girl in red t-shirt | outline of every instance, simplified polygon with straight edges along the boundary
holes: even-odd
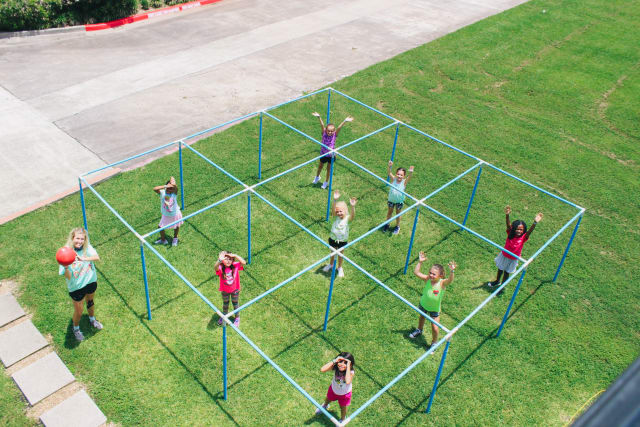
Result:
[[[542,220],[544,214],[538,213],[535,217],[532,226],[528,230],[525,222],[521,220],[517,220],[511,223],[509,216],[511,212],[511,208],[507,205],[505,208],[506,220],[506,229],[507,237],[504,248],[514,254],[520,256],[524,244],[529,238],[537,223]],[[518,263],[518,259],[509,253],[503,250],[498,255],[495,259],[496,266],[499,267],[495,281],[487,283],[490,288],[491,288],[503,283],[507,280],[510,274],[516,271]],[[500,280],[502,275],[502,282]]]
[[[246,265],[246,261],[238,255],[225,251],[220,252],[218,260],[214,266],[215,273],[219,276],[220,280],[219,290],[221,291],[223,303],[223,314],[228,313],[229,301],[231,300],[234,310],[238,308],[239,302],[240,283],[239,278],[239,271],[243,270],[243,266]],[[239,314],[235,313],[234,326],[239,326],[240,321]],[[223,318],[218,319],[218,325],[223,325]]]

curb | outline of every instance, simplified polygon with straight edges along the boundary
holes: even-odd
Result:
[[[144,13],[135,15],[117,20],[111,21],[104,23],[92,24],[88,24],[84,26],[87,32],[113,28],[140,21],[149,19],[198,7],[218,2],[223,0],[199,0],[174,6],[167,7]]]
[[[64,33],[81,32],[79,31],[89,32],[114,28],[133,23],[169,14],[192,9],[198,7],[219,2],[223,0],[198,0],[173,6],[166,7],[116,20],[103,23],[81,25],[58,28],[54,28],[39,30],[31,30],[12,32],[0,32],[0,39],[4,39],[25,37],[41,35],[48,35]]]

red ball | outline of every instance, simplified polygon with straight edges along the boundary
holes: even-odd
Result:
[[[71,248],[64,246],[59,249],[56,253],[56,259],[59,264],[63,266],[67,266],[73,263],[76,257],[75,251]]]

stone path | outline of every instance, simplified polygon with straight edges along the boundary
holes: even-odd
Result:
[[[5,368],[10,369],[15,366],[20,367],[10,375],[26,398],[30,406],[38,405],[44,399],[57,393],[64,399],[51,408],[44,411],[39,418],[46,427],[98,427],[106,424],[106,417],[84,390],[79,390],[69,397],[60,391],[75,383],[75,378],[59,357],[54,351],[46,352],[42,350],[50,346],[47,341],[28,318],[12,294],[2,294],[0,298],[0,358]]]

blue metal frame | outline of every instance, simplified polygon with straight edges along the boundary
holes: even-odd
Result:
[[[328,167],[330,168],[330,172],[329,183],[327,190],[328,190],[327,201],[326,214],[325,221],[327,222],[329,221],[330,213],[331,202],[333,194],[332,193],[332,183],[333,179],[334,167],[336,157],[334,155],[331,159],[330,164]]]
[[[223,399],[227,401],[228,380],[227,375],[227,368],[228,370],[227,363],[227,324],[223,322],[223,334],[222,338],[223,344],[223,351],[222,349],[223,355]]]
[[[396,124],[396,129],[395,134],[392,151],[390,159],[393,163],[395,156],[395,154],[397,143],[399,132],[399,128],[400,124],[398,121]],[[390,178],[388,174],[387,176],[387,182],[391,181],[390,180]]]
[[[437,390],[438,383],[441,375],[448,351],[450,345],[450,341],[447,341],[441,360],[431,393],[429,399],[427,408],[425,412],[430,413],[431,408],[435,394]]]
[[[79,189],[81,204],[83,219],[84,228],[88,233],[88,228],[86,210],[84,197],[84,193],[82,183],[82,179],[78,178]]]
[[[452,336],[508,285],[516,275],[521,274],[497,334],[499,336],[505,324],[522,282],[528,265],[565,230],[574,222],[576,223],[553,280],[557,279],[578,229],[585,210],[577,205],[540,188],[450,145],[332,88],[326,88],[268,108],[260,112],[251,113],[123,160],[91,171],[79,177],[79,188],[85,229],[88,228],[83,188],[83,183],[140,241],[141,260],[145,289],[148,319],[152,320],[144,249],[144,245],[214,311],[226,321],[223,327],[223,378],[224,398],[227,399],[227,326],[231,327],[241,337],[305,397],[336,425],[345,425],[437,349],[446,339],[446,345],[430,397],[427,412],[429,412],[437,387]],[[178,143],[180,168],[181,200],[184,209],[182,149],[183,145],[237,183],[245,188],[183,218],[188,219],[242,194],[247,192],[248,258],[251,263],[251,192],[333,252],[327,243],[254,190],[258,187],[318,160],[322,154],[265,180],[261,180],[262,123],[264,114],[317,144],[321,142],[267,112],[278,107],[328,91],[327,106],[327,124],[330,119],[331,93],[334,92],[394,122],[335,149],[334,156],[339,156],[382,182],[388,182],[339,152],[353,144],[396,125],[391,159],[394,160],[400,125],[412,130],[463,155],[476,160],[477,164],[420,200],[407,193],[402,194],[414,201],[413,205],[350,242],[343,250],[354,244],[412,209],[417,209],[405,266],[406,272],[415,236],[420,207],[432,212],[495,247],[504,250],[501,246],[465,226],[484,164],[524,184],[580,210],[576,215],[559,230],[527,260],[518,257],[524,264],[499,287],[451,330],[428,316],[430,321],[446,331],[447,335],[434,345],[371,398],[342,423],[338,421],[293,380],[243,333],[229,321],[230,316],[253,304],[326,261],[331,253],[226,315],[213,304],[155,249],[144,239],[162,230],[157,228],[141,237],[124,219],[84,178],[88,175],[146,155]],[[185,141],[253,116],[259,114],[260,125],[259,138],[258,183],[251,188],[184,142]],[[459,223],[429,206],[424,202],[476,168],[479,169],[463,222]],[[419,309],[343,254],[345,260],[412,309],[420,313]],[[323,329],[327,328],[337,263],[339,254],[335,253]],[[328,197],[327,221],[332,197],[330,189]],[[329,190],[332,184],[333,166],[332,160]]]

